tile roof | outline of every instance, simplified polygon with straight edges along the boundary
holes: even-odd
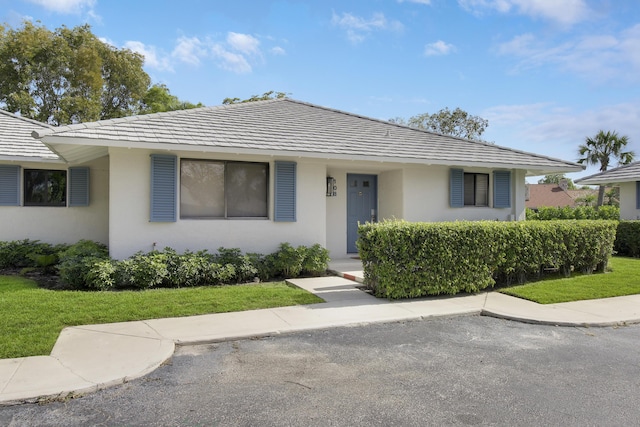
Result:
[[[569,193],[556,184],[528,184],[529,197],[525,202],[525,206],[528,208],[534,209],[542,207],[562,207],[569,206],[574,207],[576,203]]]
[[[21,117],[6,111],[0,109],[0,159],[11,160],[35,160],[58,161],[59,157],[40,141],[33,138],[30,134],[36,129],[51,129],[51,126],[36,121]]]
[[[284,99],[253,102],[160,113],[65,126],[54,129],[34,131],[34,136],[55,147],[59,144],[80,144],[131,147],[141,147],[173,149],[203,149],[288,155],[363,160],[408,162],[451,165],[472,165],[527,169],[533,171],[581,171],[583,167],[575,163],[524,152],[492,144],[477,142],[415,129],[345,112],[285,98]]]
[[[634,181],[640,181],[640,162],[635,162],[622,166],[575,180],[577,181],[574,182],[587,185],[597,184],[616,183]]]
[[[583,205],[582,198],[593,195],[597,198],[598,194],[598,190],[594,189],[588,189],[564,190],[557,184],[527,184],[529,197],[525,202],[526,208],[536,209],[542,207],[573,207]]]

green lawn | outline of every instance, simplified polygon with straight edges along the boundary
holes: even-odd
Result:
[[[549,279],[498,290],[503,293],[529,300],[542,304],[546,304],[613,297],[636,294],[640,294],[640,259],[619,257],[612,257],[609,262],[609,271],[603,274],[579,275],[569,278]]]
[[[324,300],[299,288],[287,286],[284,282],[267,283],[256,285],[170,289],[158,289],[142,291],[104,292],[54,291],[40,288],[32,281],[21,277],[0,276],[0,359],[49,354],[61,330],[67,326],[130,321],[148,319],[185,316],[317,303]]]

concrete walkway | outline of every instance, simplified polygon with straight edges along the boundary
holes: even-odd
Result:
[[[94,391],[140,377],[154,370],[171,357],[176,345],[186,345],[274,335],[307,330],[385,322],[417,320],[437,316],[451,316],[467,314],[481,314],[533,323],[569,326],[609,326],[640,322],[640,295],[549,305],[541,305],[494,292],[471,295],[392,301],[378,299],[357,288],[362,279],[361,267],[359,260],[340,260],[331,263],[330,268],[340,276],[294,279],[289,282],[322,297],[327,302],[319,304],[177,318],[72,327],[63,330],[50,355],[0,360],[0,405],[67,397]]]

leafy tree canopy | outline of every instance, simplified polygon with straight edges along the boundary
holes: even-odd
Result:
[[[488,120],[472,115],[465,111],[458,108],[452,111],[447,108],[445,108],[433,114],[426,113],[410,117],[408,120],[399,117],[390,119],[390,122],[439,133],[473,140],[482,141],[481,136],[488,125]]]
[[[620,136],[614,131],[606,131],[601,130],[593,137],[587,137],[584,144],[581,144],[578,149],[579,156],[578,163],[582,164],[599,165],[600,173],[607,170],[612,159],[617,161],[618,165],[623,165],[631,163],[634,158],[634,151],[624,151],[624,150],[629,141],[628,136]],[[600,185],[597,206],[602,206],[604,201],[605,186]]]
[[[236,97],[232,98],[225,98],[222,102],[224,105],[250,102],[267,100],[272,99],[279,99],[286,98],[289,94],[285,92],[277,92],[272,90],[264,93],[261,95],[254,95],[249,98],[242,100]]]
[[[155,84],[149,88],[142,100],[141,114],[145,114],[172,111],[196,108],[205,106],[202,103],[194,104],[187,101],[181,101],[175,96],[171,94],[169,89],[163,84]]]
[[[13,29],[0,25],[0,108],[46,123],[58,125],[115,118],[137,114],[192,108],[203,105],[181,101],[170,93],[165,85],[150,86],[150,78],[143,69],[144,56],[126,49],[118,49],[101,41],[92,33],[89,24],[70,29],[64,26],[52,31],[39,24],[25,21],[21,28]]]
[[[120,117],[137,113],[142,99],[150,83],[150,78],[142,69],[144,59],[141,55],[126,49],[117,49],[101,41],[92,33],[89,24],[70,29],[64,26],[52,31],[40,25],[25,21],[21,28],[13,29],[0,26],[0,106],[12,112],[18,112],[25,117],[56,125]]]
[[[578,188],[571,179],[566,177],[565,174],[549,174],[538,180],[538,184],[560,184],[561,180],[566,180],[567,184],[567,188],[573,190]]]

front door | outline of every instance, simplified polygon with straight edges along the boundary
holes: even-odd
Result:
[[[358,235],[358,223],[373,222],[377,221],[377,175],[347,174],[347,253],[357,253],[356,242]]]

